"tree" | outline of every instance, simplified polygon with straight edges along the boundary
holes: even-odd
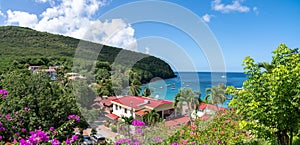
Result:
[[[178,93],[177,93],[175,97],[174,106],[176,106],[175,111],[176,113],[176,110],[178,107],[181,112],[182,110],[184,105],[188,106],[187,107],[186,113],[187,113],[191,121],[191,115],[192,111],[199,109],[197,108],[200,102],[199,103],[199,99],[201,95],[201,93],[197,91],[192,91],[192,89],[185,89],[181,88]]]
[[[153,125],[159,121],[160,121],[161,117],[160,119],[160,115],[155,111],[157,110],[152,110],[150,111],[146,111],[145,110],[146,114],[142,116],[142,118],[143,122],[144,122],[148,125]]]
[[[141,79],[138,73],[132,71],[128,74],[130,75],[129,79],[130,83],[129,90],[129,95],[135,96],[139,96],[141,92],[141,83],[140,81]]]
[[[60,126],[69,121],[68,116],[72,114],[80,115],[80,113],[77,105],[76,104],[75,97],[72,91],[72,86],[66,86],[62,83],[58,81],[51,81],[47,74],[39,74],[41,73],[34,74],[30,71],[26,70],[22,70],[18,71],[15,70],[7,73],[2,76],[1,83],[2,87],[6,89],[9,93],[7,97],[0,102],[0,114],[8,114],[18,112],[30,111],[30,113],[24,114],[23,112],[22,119],[22,127],[28,131],[35,130],[40,128],[44,130],[48,130],[51,125],[55,128],[62,127]],[[86,122],[83,117],[78,125],[83,128],[88,127]],[[8,139],[13,136],[9,134],[5,134],[4,138]],[[67,130],[64,134],[71,134],[73,130],[71,129]],[[0,120],[1,122],[4,120]]]
[[[151,90],[149,88],[145,88],[143,94],[143,96],[148,97],[150,97],[151,93]]]
[[[262,69],[263,65],[254,62],[254,58],[246,57],[243,62],[244,69],[248,79],[243,84],[243,90],[238,90],[232,87],[228,87],[228,92],[236,97],[229,103],[233,108],[237,110],[237,113],[242,114],[246,122],[244,126],[250,126],[252,130],[257,129],[262,129],[263,131],[257,131],[256,133],[264,137],[270,137],[275,136],[279,145],[292,145],[293,136],[298,133],[300,118],[300,67],[300,55],[298,49],[290,49],[284,44],[280,44],[273,52],[272,60],[267,69]]]
[[[218,84],[218,86],[214,86],[211,88],[206,88],[206,94],[207,94],[205,98],[205,101],[210,103],[213,104],[223,104],[225,102],[226,98],[225,91],[226,93],[226,88],[224,84]]]

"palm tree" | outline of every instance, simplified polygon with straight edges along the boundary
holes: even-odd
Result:
[[[140,77],[137,73],[133,72],[131,72],[130,75],[130,86],[129,95],[135,96],[139,96],[139,95],[141,92],[141,86]]]
[[[191,114],[193,110],[197,110],[200,102],[199,103],[199,99],[201,95],[201,93],[197,91],[192,91],[192,89],[183,89],[181,88],[178,93],[177,93],[175,97],[174,106],[176,106],[175,110],[176,108],[180,108],[178,109],[182,110],[184,105],[188,106],[187,107],[186,114],[187,112],[191,121]],[[179,106],[178,104],[179,102]],[[175,111],[176,113],[176,110]]]
[[[205,101],[212,104],[223,104],[227,98],[226,95],[226,88],[224,84],[219,84],[218,86],[214,86],[211,88],[206,88],[206,94],[207,94],[205,98]]]
[[[177,116],[177,112],[178,104],[180,100],[179,99],[181,95],[179,94],[181,93],[177,93],[174,98],[174,102],[173,106],[175,110],[174,113],[175,111],[175,118]],[[180,109],[181,111],[182,107],[182,105]]]
[[[160,119],[160,115],[155,111],[157,110],[152,110],[149,112],[150,111],[146,111],[145,110],[146,114],[142,116],[142,118],[143,122],[144,122],[148,125],[153,125],[158,122],[159,122],[161,118]]]
[[[148,97],[150,97],[151,93],[151,90],[149,88],[145,88],[143,94],[143,96]]]
[[[122,116],[121,118],[123,119],[125,124],[127,125],[131,125],[133,120],[134,120],[133,116],[128,117]]]
[[[93,84],[94,86],[97,90],[98,95],[102,97],[102,96],[113,95],[113,93],[111,91],[112,86],[110,80],[111,79],[101,78],[103,79],[99,80],[97,84]]]

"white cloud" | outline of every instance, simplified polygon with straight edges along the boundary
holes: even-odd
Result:
[[[0,17],[5,17],[5,15],[0,9]]]
[[[40,3],[47,3],[47,2],[52,6],[56,5],[55,4],[55,0],[34,0],[35,2]]]
[[[14,11],[8,10],[7,13],[7,19],[6,23],[9,25],[14,24],[18,24],[19,26],[28,27],[33,27],[37,24],[38,20],[37,16],[34,14],[26,13],[28,12]]]
[[[253,12],[256,12],[254,13],[259,14],[258,8],[257,7],[253,7]]]
[[[145,48],[146,52],[144,53],[149,54],[150,54],[150,48],[148,47]]]
[[[202,20],[205,22],[210,22],[211,16],[212,15],[206,14],[202,16]]]
[[[249,12],[250,10],[251,9],[247,6],[244,6],[240,3],[242,3],[242,0],[233,0],[232,4],[225,4],[221,3],[221,0],[214,0],[211,5],[212,5],[212,9],[216,11],[219,11],[223,13],[227,13],[235,11],[238,12]]]
[[[7,22],[7,24],[10,24],[19,22],[19,25],[30,27],[37,30],[42,31],[46,31],[51,33],[60,34],[77,38],[91,41],[113,46],[117,47],[121,47],[125,49],[136,50],[137,42],[134,36],[134,29],[128,24],[121,19],[115,19],[104,21],[97,20],[93,18],[96,13],[102,6],[106,5],[108,1],[104,0],[64,0],[60,3],[55,5],[48,8],[43,12],[39,16],[39,20],[35,15],[35,19],[31,18],[25,18],[15,16],[20,14],[11,14],[15,12],[9,11],[11,17]],[[50,2],[53,0],[34,0],[37,2]],[[23,12],[16,12],[24,15],[29,13]]]

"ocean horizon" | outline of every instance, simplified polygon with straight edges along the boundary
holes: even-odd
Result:
[[[176,77],[168,79],[154,78],[150,83],[144,84],[142,85],[142,89],[149,87],[152,90],[151,97],[156,99],[160,99],[174,101],[174,97],[178,92],[180,88],[185,88],[189,89],[190,87],[193,91],[197,91],[201,93],[200,99],[201,97],[202,101],[206,95],[206,91],[205,93],[206,88],[210,88],[217,85],[221,83],[225,84],[227,86],[233,86],[237,88],[241,88],[244,81],[247,79],[245,74],[242,72],[175,72]],[[222,106],[226,108],[228,108],[228,106],[229,100],[226,100]]]

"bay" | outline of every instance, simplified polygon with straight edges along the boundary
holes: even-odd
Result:
[[[147,87],[151,89],[152,90],[151,97],[153,98],[167,100],[174,101],[174,97],[178,92],[180,88],[191,88],[192,90],[200,92],[201,94],[200,99],[204,99],[206,95],[205,90],[206,88],[210,88],[219,84],[219,83],[223,83],[227,86],[233,86],[237,88],[241,88],[243,83],[247,78],[246,79],[246,74],[239,72],[225,72],[227,73],[221,72],[175,72],[175,73],[177,77],[172,78],[163,80],[163,79],[158,78],[154,78],[150,83],[142,85],[142,89],[145,89]],[[223,107],[227,108],[227,107],[229,100],[226,100],[224,104],[223,103]]]

